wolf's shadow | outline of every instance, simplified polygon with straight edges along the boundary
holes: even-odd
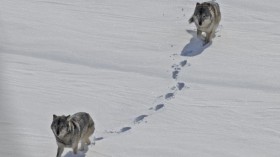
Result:
[[[212,44],[212,42],[208,43],[209,44],[204,45],[204,41],[200,38],[197,37],[196,31],[191,30],[187,30],[188,33],[192,35],[192,37],[189,43],[185,46],[181,52],[182,57],[183,56],[187,56],[192,57],[199,55],[207,48]]]

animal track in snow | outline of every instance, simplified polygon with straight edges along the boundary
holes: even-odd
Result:
[[[168,93],[165,95],[165,99],[170,100],[168,99],[174,98],[174,93]]]
[[[187,64],[187,60],[182,61],[180,62],[180,66],[183,67]]]
[[[177,78],[182,67],[183,67],[187,64],[187,60],[184,60],[182,61],[178,64],[173,64],[172,67],[174,70],[172,72],[172,77],[173,79],[177,79]]]
[[[145,117],[148,117],[148,115],[141,115],[139,116],[134,119],[134,123],[139,123],[144,120]]]
[[[184,66],[189,65],[186,59],[176,64],[173,64],[172,67],[173,71],[172,72],[172,79],[176,80],[175,81],[175,85],[173,85],[170,89],[169,87],[169,92],[166,93],[157,97],[156,98],[155,102],[152,103],[157,105],[153,106],[155,107],[151,107],[146,110],[146,113],[139,116],[138,116],[128,123],[126,124],[131,124],[116,130],[105,131],[105,133],[109,133],[109,135],[102,136],[100,137],[94,138],[94,142],[103,140],[103,139],[114,135],[115,134],[119,134],[124,133],[132,129],[133,126],[139,124],[143,122],[143,121],[146,122],[146,118],[149,116],[151,116],[157,113],[157,112],[165,107],[165,102],[168,101],[169,101],[174,98],[177,92],[183,90],[185,87],[185,83],[183,82],[177,82],[178,76],[180,72]]]
[[[174,86],[170,88],[172,91],[176,90],[176,88],[178,87]]]
[[[181,82],[179,82],[177,83],[177,87],[180,91],[181,90],[185,87],[185,83]]]
[[[116,133],[122,133],[127,131],[133,128],[126,126],[128,127],[124,127],[120,129],[117,131],[112,131],[114,130],[108,131],[104,131],[107,133],[113,133],[111,134]]]
[[[94,137],[92,143],[90,144],[95,145],[97,141],[100,141],[104,139],[104,137]]]
[[[157,111],[163,108],[164,106],[164,104],[160,104],[156,105],[156,106],[154,110]]]
[[[180,71],[176,70],[172,72],[172,77],[173,79],[177,79],[179,72]]]
[[[123,129],[122,127],[118,133],[122,133],[127,131],[131,129],[131,127],[123,127]]]
[[[102,137],[94,137],[94,141],[99,141],[105,139]]]

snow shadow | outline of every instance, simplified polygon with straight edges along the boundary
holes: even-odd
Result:
[[[73,151],[69,151],[68,153],[63,156],[66,157],[85,157],[86,156],[85,152],[78,151],[77,154],[74,154]]]
[[[191,30],[187,30],[188,33],[192,35],[192,37],[189,43],[185,46],[181,52],[182,57],[183,56],[187,56],[192,57],[199,55],[207,48],[213,43],[211,42],[205,45],[203,45],[203,40],[197,37],[196,31]]]

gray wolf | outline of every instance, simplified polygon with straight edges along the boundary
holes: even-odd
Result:
[[[194,22],[197,28],[197,36],[200,37],[201,37],[202,32],[204,32],[206,33],[205,44],[211,42],[217,28],[221,19],[221,14],[219,6],[219,4],[214,1],[207,1],[209,2],[197,3],[196,5],[194,13],[190,19],[189,18],[189,23],[193,23]]]
[[[58,146],[57,153],[56,157],[61,157],[61,153],[62,154],[65,147],[69,147],[73,149],[74,154],[77,154],[78,144],[80,140],[81,142],[81,146],[79,150],[84,150],[87,148],[86,145],[89,145],[91,142],[89,138],[94,132],[95,130],[94,122],[89,114],[84,112],[80,112],[70,116],[71,115],[66,116],[62,115],[62,116],[53,115],[53,120],[51,126],[51,128],[54,134]]]

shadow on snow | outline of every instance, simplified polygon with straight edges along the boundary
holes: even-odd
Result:
[[[200,38],[197,37],[196,32],[196,31],[191,30],[187,30],[187,32],[193,36],[190,41],[183,49],[181,53],[182,56],[186,56],[193,57],[199,55],[207,48],[213,43],[211,42],[205,45],[203,45],[204,43],[204,41]]]

